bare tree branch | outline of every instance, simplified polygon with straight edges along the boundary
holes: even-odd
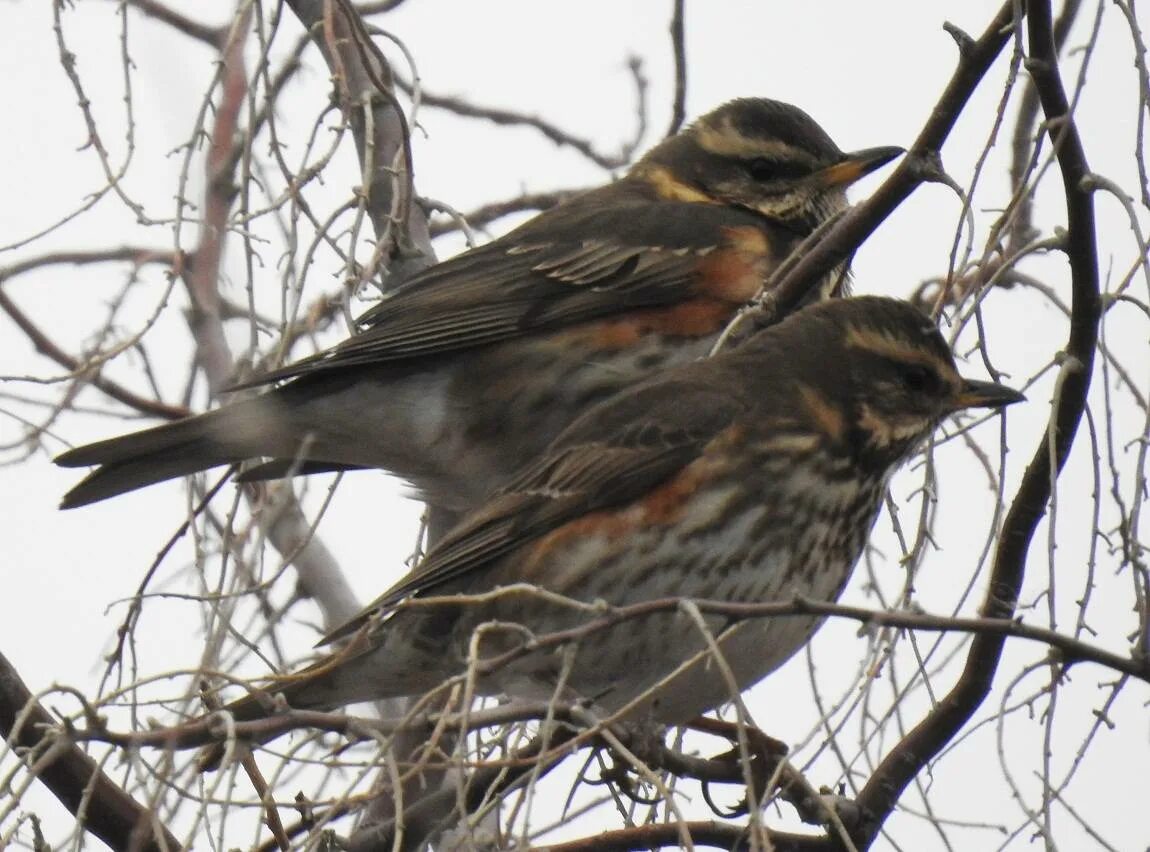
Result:
[[[376,238],[389,258],[388,286],[394,286],[435,261],[425,216],[415,203],[407,123],[392,93],[394,78],[388,63],[370,38],[358,14],[346,0],[289,0],[289,5],[322,52],[336,80],[340,102],[351,123],[361,162],[367,176],[364,202],[373,224]]]
[[[292,628],[342,622],[359,604],[292,491],[265,482],[226,502],[195,480],[184,518],[130,597],[109,657],[116,682],[92,686],[93,696],[54,686],[35,705],[0,672],[0,722],[12,738],[10,799],[0,802],[0,842],[39,841],[38,815],[21,804],[22,792],[78,757],[90,763],[63,780],[81,833],[107,810],[151,833],[152,849],[177,843],[153,816],[224,849],[246,831],[267,849],[310,848],[338,830],[353,848],[412,848],[450,826],[444,845],[535,845],[586,812],[606,831],[546,847],[560,850],[698,847],[859,851],[880,846],[917,848],[923,832],[951,850],[990,830],[1008,847],[1032,840],[1123,849],[1101,803],[1081,794],[1083,770],[1129,716],[1127,696],[1150,681],[1145,510],[1149,412],[1141,383],[1150,272],[1136,177],[1145,170],[1142,133],[1150,110],[1144,43],[1133,3],[1008,2],[976,39],[946,23],[959,57],[906,159],[871,198],[834,220],[779,269],[776,292],[742,316],[763,323],[796,305],[824,272],[849,257],[921,182],[943,181],[962,201],[944,282],[954,351],[1027,391],[1031,401],[1001,421],[1001,448],[983,418],[952,421],[913,468],[900,475],[854,585],[867,607],[791,599],[747,606],[667,598],[588,614],[586,624],[475,658],[469,672],[408,704],[384,704],[380,719],[292,709],[246,673],[294,670]],[[56,6],[55,38],[91,163],[106,185],[68,197],[37,257],[18,242],[0,276],[0,312],[33,362],[0,397],[0,415],[19,425],[4,466],[33,459],[56,423],[124,412],[178,418],[233,381],[232,345],[243,365],[282,362],[300,343],[325,348],[361,284],[390,287],[432,261],[430,237],[552,207],[577,190],[531,193],[478,206],[467,215],[416,194],[406,127],[427,107],[524,128],[611,169],[630,161],[632,140],[614,156],[542,115],[484,108],[482,91],[461,99],[426,94],[404,43],[363,20],[402,1],[302,0],[267,7],[238,0],[227,28],[194,21],[168,0],[97,4],[121,38],[98,54],[74,33],[66,4]],[[825,665],[826,634],[808,648],[809,692],[785,696],[802,721],[766,716],[788,743],[776,753],[753,748],[758,705],[740,706],[733,736],[702,726],[676,732],[619,726],[576,701],[472,703],[475,681],[535,653],[560,654],[611,624],[680,609],[700,624],[798,616],[859,625],[849,659]],[[131,91],[150,58],[128,49],[142,15],[164,26],[147,28],[200,56],[206,43],[219,63],[194,70],[207,82],[183,144],[178,187],[136,195],[158,153]],[[686,118],[687,37],[711,12],[675,0],[653,28],[669,26],[672,61],[651,90],[671,104],[671,133]],[[970,805],[939,794],[958,754],[977,744],[1002,807],[974,817]],[[67,224],[101,200],[131,221],[125,246],[55,251]],[[200,620],[206,641],[158,673],[148,643],[167,603]],[[97,309],[56,314],[53,276],[18,277],[57,264],[110,264],[120,286],[84,276],[76,295]],[[267,696],[269,718],[238,723],[223,707],[206,718],[160,728],[150,721],[195,718],[220,681]],[[1104,126],[1118,140],[1099,140],[1094,96],[1101,82],[1137,83],[1138,119]],[[198,367],[156,358],[184,286]],[[120,788],[105,792],[83,747],[106,759],[126,758]],[[1021,485],[1004,448],[1027,437],[1040,433]],[[220,773],[201,774],[189,750],[203,745],[232,755]],[[1098,35],[1106,23],[1132,59],[1118,77]],[[780,802],[819,829],[807,837],[778,829]],[[1082,46],[1057,65],[1083,7],[1094,10]],[[110,120],[108,89],[95,57],[122,87],[123,121]],[[639,135],[645,135],[647,80],[633,57]],[[728,785],[747,802],[722,810],[706,785]],[[943,149],[957,163],[975,153],[973,172],[951,178],[942,168]],[[53,715],[51,693],[76,698],[81,709],[63,720]],[[309,109],[292,98],[330,82],[332,96]],[[1006,342],[1014,325],[1036,330],[1026,352]],[[947,238],[950,225],[920,224],[907,238]],[[1048,204],[1060,188],[1068,203],[1064,229]],[[1004,77],[976,116],[970,95]],[[941,565],[953,579],[944,597],[930,570]],[[952,134],[961,116],[981,150]],[[299,493],[328,505],[336,488]],[[87,384],[104,395],[94,407],[78,391]],[[714,735],[735,747],[711,758]],[[394,45],[398,45],[409,71],[391,67]],[[1060,474],[1075,441],[1073,478]],[[247,290],[238,298],[225,288],[239,277]],[[1084,407],[1096,349],[1099,373]],[[451,520],[433,518],[431,538]],[[1019,735],[1034,751],[1020,758]]]
[[[194,20],[155,0],[127,0],[129,5],[154,20],[167,24],[186,36],[202,42],[216,49],[221,48],[227,35],[227,27],[211,27]]]
[[[129,849],[151,852],[174,852],[182,847],[153,811],[141,805],[103,772],[95,761],[70,740],[55,718],[35,699],[6,657],[0,654],[0,733],[9,748],[23,751],[22,761],[83,826],[84,830],[106,843],[114,850]]]
[[[980,610],[986,618],[1009,619],[1013,614],[1024,577],[1027,553],[1036,528],[1045,514],[1055,478],[1067,459],[1085,409],[1101,313],[1092,193],[1084,184],[1090,172],[1059,73],[1049,2],[1027,3],[1029,54],[1026,65],[1037,89],[1062,174],[1067,210],[1067,253],[1071,269],[1072,315],[1060,385],[1046,433],[1036,449],[1005,519],[996,554],[988,594]],[[1003,651],[1004,637],[983,634],[972,643],[961,678],[948,695],[891,751],[864,787],[858,800],[869,820],[863,839],[869,845],[906,786],[952,739],[987,697]]]
[[[670,136],[678,132],[684,123],[686,112],[687,64],[685,38],[685,0],[673,0],[673,13],[670,26],[671,44],[674,68],[674,91],[671,120],[666,135]]]
[[[507,201],[489,203],[463,215],[470,228],[483,228],[506,216],[522,212],[533,212],[547,210],[577,194],[583,190],[558,190],[554,191],[525,194]],[[431,226],[431,236],[437,237],[460,229],[459,223],[453,219],[446,222],[433,222]]]
[[[960,41],[958,64],[947,86],[917,138],[894,172],[868,199],[849,210],[822,239],[771,285],[766,305],[767,318],[784,316],[800,303],[812,286],[831,270],[848,259],[862,242],[923,182],[937,180],[943,173],[941,167],[941,149],[971,95],[1011,37],[1014,18],[1015,0],[1007,0],[978,41]]]

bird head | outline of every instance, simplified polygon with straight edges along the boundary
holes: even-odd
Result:
[[[791,339],[780,343],[796,355],[794,376],[795,406],[804,429],[813,429],[826,443],[844,448],[859,461],[878,468],[891,469],[909,455],[947,415],[969,408],[999,408],[1025,399],[1022,394],[1002,384],[964,378],[957,370],[952,353],[933,322],[909,303],[889,298],[861,297],[827,301],[801,310],[778,327]]]
[[[877,147],[845,154],[807,113],[789,104],[758,98],[742,98],[725,104],[651,150],[634,168],[631,174],[650,183],[661,196],[678,200],[727,204],[751,210],[805,235],[847,206],[846,187],[904,152],[900,147]]]

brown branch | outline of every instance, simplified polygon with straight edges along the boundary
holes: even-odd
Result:
[[[69,728],[75,741],[107,743],[132,752],[150,746],[168,751],[217,744],[222,736],[265,742],[300,728],[340,735],[352,740],[381,740],[406,730],[422,742],[440,739],[442,732],[463,733],[527,722],[551,721],[582,729],[570,744],[582,746],[596,738],[598,725],[588,720],[582,708],[560,702],[514,702],[477,711],[410,714],[396,721],[350,716],[344,713],[286,709],[264,719],[230,723],[217,713],[181,726],[137,732],[113,732],[101,724],[84,729]],[[827,806],[819,794],[792,766],[780,764],[787,748],[756,730],[750,731],[756,744],[750,767],[744,766],[741,754],[729,753],[708,759],[683,754],[625,728],[614,733],[649,766],[699,781],[747,784],[748,772],[753,770],[757,785],[777,775],[778,796],[793,806],[805,822],[822,825],[826,820]],[[737,742],[739,729],[736,725],[702,717],[690,724],[690,728]],[[472,765],[482,768],[518,766],[524,761],[514,756],[505,760],[480,762]],[[448,769],[454,765],[422,757],[417,765]],[[236,751],[246,770],[252,761],[245,747]],[[211,758],[201,760],[201,765],[213,764],[216,751],[211,750]]]
[[[48,266],[61,264],[84,265],[121,261],[128,262],[138,267],[148,264],[158,264],[173,269],[180,263],[180,257],[169,250],[158,250],[140,247],[124,246],[118,248],[95,250],[80,250],[53,252],[31,258],[0,268],[0,306],[25,334],[38,352],[73,373],[83,373],[86,361],[71,356],[49,338],[31,318],[27,316],[3,290],[3,286],[19,275]],[[108,379],[97,374],[88,379],[91,384],[112,398],[142,413],[167,419],[179,419],[191,413],[186,407],[168,404],[141,396]]]
[[[578,137],[540,117],[503,108],[476,105],[461,97],[435,94],[420,89],[420,102],[425,106],[438,108],[466,118],[482,119],[498,126],[527,127],[533,129],[558,146],[570,148],[595,164],[607,170],[614,170],[627,164],[629,160],[626,150],[618,154],[606,154],[596,151],[590,140]],[[414,91],[410,82],[397,77],[396,86],[409,95]]]
[[[527,193],[513,199],[484,205],[463,216],[470,228],[482,228],[506,216],[521,212],[536,212],[550,209],[584,190],[569,189],[535,193]],[[453,218],[431,223],[430,231],[432,238],[460,230],[460,223]]]
[[[117,248],[90,250],[76,250],[52,252],[23,260],[4,267],[0,267],[0,287],[19,275],[47,266],[62,264],[70,264],[80,266],[100,263],[121,261],[130,263],[137,268],[149,264],[157,264],[173,269],[180,261],[178,255],[169,250],[154,249],[134,246],[122,246]]]
[[[109,778],[92,758],[86,754],[60,730],[59,722],[35,699],[9,661],[0,653],[0,731],[9,747],[15,750],[27,750],[24,760],[26,766],[39,765],[37,776],[69,812],[82,821],[82,828],[116,850],[179,850],[182,846],[160,821],[155,813],[142,805]]]
[[[432,712],[411,713],[397,719],[384,719],[354,716],[339,711],[329,712],[287,709],[261,719],[225,724],[217,715],[206,715],[182,725],[127,732],[113,731],[102,725],[86,728],[70,728],[70,735],[78,742],[100,742],[131,750],[150,748],[176,751],[215,745],[233,735],[238,739],[265,742],[300,729],[336,734],[352,740],[361,740],[392,736],[403,731],[414,733],[426,739],[438,728],[464,733],[521,722],[538,721],[549,717],[566,722],[573,719],[567,706],[556,702],[516,702],[491,708],[446,713]]]
[[[723,601],[698,600],[694,602],[701,612],[738,620],[753,618],[818,615],[846,618],[873,627],[893,627],[932,632],[965,632],[977,636],[991,637],[1000,645],[1006,637],[1022,638],[1043,643],[1059,651],[1065,664],[1088,660],[1150,683],[1150,660],[1121,656],[1049,629],[1026,625],[1012,618],[1013,609],[1001,613],[986,611],[980,618],[962,618],[901,611],[883,611],[797,597],[787,602],[741,604]],[[524,655],[584,638],[590,634],[627,620],[677,608],[684,602],[682,598],[663,598],[622,607],[577,627],[540,636],[523,646],[483,660],[476,669],[481,676],[498,670]],[[510,586],[502,590],[523,590],[523,586]],[[464,598],[447,598],[462,603]]]
[[[205,164],[206,182],[203,219],[198,243],[183,276],[191,307],[188,314],[188,323],[196,344],[196,356],[207,380],[212,396],[217,396],[228,384],[234,364],[224,333],[221,318],[219,286],[223,253],[229,222],[229,214],[236,195],[232,157],[233,140],[238,136],[239,117],[248,96],[248,84],[243,53],[250,27],[250,6],[235,22],[221,51],[221,97],[215,111],[215,123],[211,133]]]
[[[182,725],[123,733],[100,728],[71,732],[78,741],[99,741],[131,749],[151,747],[169,750],[183,750],[218,743],[222,734],[234,734],[237,738],[266,741],[303,727],[348,736],[392,735],[405,730],[421,736],[438,725],[452,730],[469,731],[551,716],[565,720],[561,704],[516,703],[488,711],[444,714],[421,713],[390,720],[371,720],[336,712],[288,710],[255,721],[235,722],[226,728],[209,716]],[[797,597],[787,602],[745,603],[691,599],[700,612],[723,617],[733,622],[757,618],[807,617],[814,615],[853,620],[871,630],[890,628],[940,633],[968,633],[978,642],[1019,638],[1042,643],[1058,652],[1055,658],[1063,667],[1089,661],[1150,684],[1150,659],[1119,655],[1061,633],[1002,616],[956,617],[911,611],[886,611]],[[480,677],[492,674],[523,657],[572,643],[625,621],[679,609],[687,599],[668,597],[617,608],[573,628],[539,635],[523,646],[479,661],[474,672]],[[417,606],[463,605],[485,601],[500,595],[521,594],[526,588],[519,584],[481,595],[428,598],[413,602]],[[274,682],[267,690],[274,693]]]
[[[744,804],[754,801],[765,807],[763,788],[768,782],[774,786],[774,795],[791,805],[805,824],[827,825],[831,806],[801,773],[786,761],[787,745],[771,738],[759,729],[706,717],[700,717],[687,725],[689,729],[727,739],[734,748],[716,757],[704,758],[682,753],[668,747],[661,741],[646,745],[643,737],[638,737],[638,748],[627,742],[651,769],[662,769],[681,778],[691,778],[705,783],[754,784],[757,793],[744,796]],[[748,740],[747,752],[739,747],[740,735]]]
[[[358,13],[364,16],[374,15],[391,11],[403,4],[406,0],[375,0],[375,2],[364,2],[356,4],[355,8]]]
[[[1007,0],[978,40],[959,39],[959,60],[951,79],[914,143],[893,173],[870,198],[850,209],[822,240],[793,265],[786,274],[773,282],[764,307],[769,319],[784,316],[802,302],[811,288],[835,267],[847,260],[881,223],[922,183],[939,179],[941,174],[940,157],[941,149],[973,92],[1010,39],[1013,31],[1014,0]]]
[[[1033,167],[1033,160],[1036,153],[1033,137],[1041,106],[1038,91],[1034,84],[1023,88],[1011,144],[1012,157],[1009,175],[1013,191],[1018,192]],[[1034,193],[1022,193],[1015,211],[1006,247],[1003,253],[1007,255],[1015,254],[1035,238],[1033,222]],[[1056,51],[1060,53],[1081,5],[1080,0],[1067,0],[1055,25],[1054,34]]]
[[[229,31],[227,27],[212,27],[193,20],[170,8],[154,0],[128,0],[128,5],[152,19],[171,26],[179,32],[195,40],[200,41],[216,49],[220,48]]]
[[[190,272],[183,276],[193,307],[188,319],[196,344],[196,357],[214,394],[226,387],[233,373],[233,362],[223,330],[219,290],[220,266],[228,230],[228,217],[236,196],[234,171],[238,164],[233,145],[248,90],[242,52],[249,28],[250,5],[243,7],[247,10],[232,27],[232,37],[222,52],[222,96],[216,110],[206,162],[205,214],[198,245],[190,255]],[[302,588],[318,603],[328,624],[340,623],[358,609],[355,598],[327,549],[315,536],[296,501],[288,494],[275,512],[265,512],[260,519],[275,549],[289,561],[294,561]]]
[[[57,345],[0,289],[0,307],[26,335],[38,352],[73,373],[82,373],[85,368],[85,362],[69,355]],[[185,407],[172,405],[138,395],[115,382],[96,374],[87,379],[92,385],[118,401],[143,413],[169,419],[178,419],[186,416],[191,412]]]
[[[681,848],[685,832],[696,847],[736,850],[759,848],[751,845],[745,827],[716,821],[690,821],[685,823],[670,822],[637,826],[603,832],[595,836],[553,845],[533,847],[535,852],[627,852],[631,849],[635,852],[664,847]],[[822,838],[783,832],[767,831],[772,852],[810,852],[826,848]]]
[[[339,101],[350,124],[364,178],[362,204],[372,223],[376,244],[372,262],[364,275],[374,275],[374,267],[386,257],[383,289],[394,287],[436,261],[426,214],[416,202],[408,123],[395,97],[395,78],[385,56],[374,43],[362,18],[349,0],[288,0],[288,4],[319,48],[333,76]],[[415,752],[421,743],[402,735],[393,742],[394,753],[401,757]],[[374,806],[390,816],[391,797],[378,795]],[[410,801],[417,778],[402,791],[404,801]],[[351,617],[332,608],[324,612],[327,617]],[[310,537],[306,546],[314,550],[319,544]],[[313,594],[327,589],[312,589]],[[311,582],[322,580],[316,575]]]
[[[460,782],[461,790],[452,784],[420,799],[405,808],[401,814],[405,845],[401,848],[418,848],[418,844],[410,845],[414,839],[429,837],[447,825],[458,820],[461,811],[467,814],[475,813],[487,802],[508,792],[530,778],[539,778],[551,771],[572,749],[567,747],[576,739],[576,731],[569,729],[555,729],[517,750],[507,760],[479,769]],[[372,852],[379,849],[390,849],[394,847],[396,824],[394,819],[362,826],[340,847],[348,852]]]
[[[304,815],[299,819],[283,827],[283,834],[290,839],[312,831],[319,825],[325,825],[353,811],[356,806],[354,802],[345,800],[336,802],[325,808],[313,808],[312,804],[300,792],[295,800],[296,807]],[[252,848],[252,852],[279,852],[281,845],[279,838],[274,837]]]
[[[685,0],[674,0],[674,8],[670,28],[675,84],[671,119],[666,135],[671,136],[678,132],[684,123],[687,80],[687,64],[685,40]]]
[[[415,203],[407,122],[393,94],[394,78],[389,64],[368,36],[364,23],[347,0],[289,0],[288,4],[318,46],[335,79],[340,102],[349,120],[361,163],[370,171],[364,188],[366,208],[378,240],[385,244],[384,251],[389,258],[387,286],[394,286],[435,261],[425,214]],[[397,175],[396,162],[403,163]]]
[[[1062,175],[1067,207],[1067,251],[1071,271],[1072,315],[1061,384],[1049,421],[1005,519],[982,612],[987,618],[1010,619],[1022,585],[1029,546],[1052,494],[1053,481],[1068,456],[1085,408],[1101,315],[1093,202],[1090,190],[1083,185],[1090,172],[1059,74],[1049,2],[1027,3],[1029,47],[1028,67],[1037,89]],[[1003,635],[982,634],[973,640],[962,676],[948,695],[896,746],[875,771],[858,798],[868,822],[861,840],[869,845],[896,804],[904,788],[953,738],[988,696],[1004,645]]]

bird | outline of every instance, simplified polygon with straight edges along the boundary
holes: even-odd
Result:
[[[239,722],[274,714],[279,699],[292,709],[327,710],[367,700],[424,694],[477,665],[476,691],[524,699],[580,701],[608,716],[634,714],[661,724],[681,724],[734,698],[722,668],[697,656],[708,648],[701,628],[670,606],[612,623],[609,615],[658,600],[684,598],[736,603],[837,600],[864,548],[891,475],[948,415],[970,408],[1002,408],[1025,398],[1004,384],[961,377],[946,342],[930,319],[906,301],[864,295],[816,303],[702,361],[666,368],[592,408],[565,429],[548,449],[447,533],[414,570],[322,642],[347,642],[302,671],[278,678],[225,708]],[[821,624],[812,614],[740,619],[713,613],[704,616],[739,691],[762,679],[798,651]]]
[[[358,319],[358,332],[330,349],[246,382],[265,391],[193,417],[69,450],[54,460],[64,467],[98,466],[63,498],[61,508],[81,506],[161,481],[223,465],[262,460],[243,475],[250,479],[360,468],[384,469],[403,479],[430,505],[458,514],[473,508],[586,409],[662,366],[704,356],[720,332],[802,240],[847,205],[845,188],[903,152],[893,145],[844,153],[811,117],[793,105],[757,97],[728,102],[652,148],[620,180],[573,197],[493,241],[434,265],[392,290]],[[841,268],[818,283],[811,300],[840,295],[846,274]]]

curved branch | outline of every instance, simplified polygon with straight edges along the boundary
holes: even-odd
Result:
[[[1067,252],[1071,271],[1072,313],[1063,372],[1048,426],[1026,471],[1006,518],[996,553],[988,594],[981,608],[984,617],[1011,618],[1022,585],[1028,549],[1052,495],[1054,481],[1069,455],[1086,403],[1101,313],[1093,200],[1085,181],[1090,172],[1060,77],[1054,44],[1050,2],[1029,2],[1027,6],[1030,55],[1027,64],[1037,89],[1062,175],[1067,207]],[[983,634],[973,640],[963,674],[951,692],[884,759],[860,794],[859,799],[868,820],[864,842],[872,841],[908,783],[951,741],[989,694],[1004,644],[1004,637]]]
[[[288,4],[319,48],[332,73],[340,103],[347,116],[358,152],[366,196],[361,202],[373,225],[376,247],[365,277],[374,274],[374,267],[386,258],[383,289],[393,288],[436,261],[426,214],[416,199],[408,123],[395,97],[395,78],[387,59],[375,44],[360,14],[349,0],[288,0]],[[308,529],[304,548],[296,558],[297,569],[304,575],[300,560],[307,555],[316,560],[318,569],[335,562]],[[393,743],[396,755],[413,753],[420,743],[402,736]],[[329,623],[355,600],[349,589],[339,606],[324,609]],[[327,584],[319,570],[312,575],[312,593],[324,592]],[[375,798],[375,807],[390,817],[391,797],[384,795]],[[408,801],[413,793],[404,789],[403,798]],[[419,779],[414,779],[409,786],[418,786]]]
[[[103,727],[70,731],[75,740],[102,742],[133,750],[150,747],[168,750],[183,750],[216,744],[225,736],[265,742],[294,730],[311,729],[356,738],[410,732],[422,737],[437,726],[454,731],[468,732],[522,721],[552,718],[566,720],[561,705],[551,702],[515,702],[494,709],[461,713],[418,712],[393,719],[368,719],[337,712],[285,709],[264,718],[221,725],[217,717],[208,715],[177,726],[119,733]],[[887,628],[939,633],[966,633],[974,637],[974,645],[990,642],[1000,646],[1007,638],[1020,638],[1045,644],[1055,652],[1055,659],[1064,666],[1088,661],[1150,684],[1150,659],[1120,655],[1050,629],[1023,624],[1014,618],[989,616],[961,618],[914,611],[888,611],[796,597],[790,601],[751,603],[690,599],[699,612],[724,617],[731,623],[757,618],[805,617],[812,615],[853,620],[868,630]],[[530,642],[476,663],[476,676],[491,675],[523,657],[571,644],[622,622],[681,609],[689,599],[667,597],[616,608],[575,627],[535,636]],[[477,595],[428,598],[411,603],[425,607],[473,604],[509,594],[521,594],[533,587],[516,585]],[[274,682],[263,691],[275,692]]]
[[[824,237],[780,278],[769,285],[770,291],[765,306],[768,320],[785,315],[801,303],[810,289],[835,267],[844,262],[897,207],[922,183],[938,179],[941,173],[940,151],[973,92],[1010,39],[1014,30],[1014,0],[1007,0],[978,41],[956,36],[959,47],[959,62],[946,88],[916,140],[894,172],[870,198],[850,209]],[[948,27],[953,36],[958,30]]]
[[[0,733],[10,748],[28,750],[36,758],[25,763],[39,765],[37,776],[70,813],[82,820],[83,829],[115,849],[179,851],[181,845],[151,810],[143,806],[106,775],[92,758],[65,737],[44,736],[50,730],[59,730],[59,723],[33,696],[9,661],[0,653]]]
[[[533,193],[526,193],[512,199],[483,205],[462,217],[470,228],[483,228],[506,216],[522,212],[537,212],[549,209],[578,194],[584,190],[567,189]],[[453,217],[451,220],[431,223],[431,237],[438,237],[461,229],[459,221]]]
[[[85,366],[84,362],[68,354],[60,347],[0,289],[0,307],[26,335],[38,352],[73,373],[83,373]],[[112,398],[143,413],[171,420],[188,416],[190,412],[185,406],[171,405],[139,395],[117,383],[98,374],[94,374],[85,380]]]
[[[682,823],[670,822],[644,825],[603,832],[598,835],[567,842],[534,848],[538,852],[620,852],[647,850],[666,847],[681,847],[683,833],[687,832],[696,848],[713,848],[727,850],[742,850],[752,848],[745,828],[739,825],[711,820]],[[782,832],[769,831],[770,847],[775,852],[810,852],[824,848],[824,843],[819,837]]]
[[[459,116],[484,120],[498,126],[519,126],[532,128],[557,146],[570,148],[601,168],[612,171],[628,164],[629,157],[626,149],[617,154],[607,154],[597,151],[590,140],[577,136],[538,116],[504,108],[477,105],[461,97],[435,94],[421,89],[420,98],[422,105],[445,110]],[[406,80],[396,77],[396,86],[409,95],[413,90],[412,84]]]
[[[136,9],[152,20],[169,25],[182,34],[217,49],[222,46],[227,36],[228,27],[213,27],[194,20],[154,0],[128,0],[128,5]]]
[[[1017,193],[1029,174],[1032,151],[1032,139],[1041,107],[1038,90],[1032,85],[1024,88],[1017,112],[1017,118],[1011,141],[1012,156],[1009,174],[1012,187]],[[1033,213],[1034,193],[1023,193],[1020,197],[1018,208],[1011,224],[1009,237],[1004,254],[1012,254],[1033,240]],[[1054,37],[1056,49],[1060,52],[1079,10],[1081,0],[1069,0],[1064,5],[1054,26]]]
[[[0,307],[26,335],[38,352],[73,373],[82,373],[85,369],[85,362],[68,354],[51,339],[3,290],[4,285],[19,275],[51,265],[62,264],[84,265],[113,262],[127,262],[138,268],[147,264],[157,264],[175,270],[184,260],[170,250],[160,250],[134,246],[123,246],[118,248],[51,252],[0,268]],[[144,397],[97,373],[84,379],[112,398],[142,413],[171,420],[186,417],[192,412],[185,406],[165,404],[161,401]]]
[[[670,32],[675,84],[671,119],[666,135],[671,136],[680,130],[685,120],[685,109],[687,78],[687,64],[685,40],[685,0],[675,0],[672,19],[669,28]]]
[[[406,120],[394,99],[394,78],[389,65],[370,38],[358,13],[346,0],[289,0],[288,4],[318,46],[335,79],[340,100],[348,116],[365,175],[366,207],[378,240],[388,242],[388,285],[393,286],[435,261],[426,216],[414,201],[412,170]]]

